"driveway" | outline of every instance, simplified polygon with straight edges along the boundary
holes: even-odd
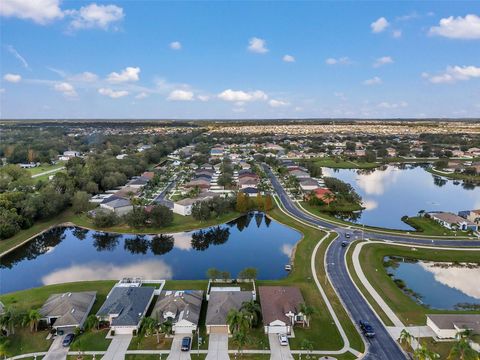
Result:
[[[69,347],[63,347],[62,344],[64,338],[66,334],[64,335],[56,336],[53,341],[47,353],[43,359],[46,360],[64,360],[67,358],[67,354],[69,350]]]
[[[209,334],[209,343],[208,352],[205,360],[229,360],[228,351],[228,334]]]
[[[270,334],[268,335],[269,339],[269,343],[271,352],[271,356],[270,359],[273,360],[292,360],[294,359],[291,353],[289,345],[285,346],[280,345],[277,334]]]
[[[181,349],[182,340],[185,336],[189,336],[184,334],[183,334],[179,334],[174,336],[170,352],[167,358],[167,360],[191,360],[190,351],[181,351]]]
[[[102,358],[104,360],[123,360],[125,357],[125,353],[127,350],[132,339],[132,335],[115,335],[112,340],[105,354]]]

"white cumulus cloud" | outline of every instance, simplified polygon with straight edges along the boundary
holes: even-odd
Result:
[[[286,55],[283,56],[282,60],[285,62],[289,62],[291,63],[296,61],[295,57],[291,55],[286,54]]]
[[[385,17],[380,17],[380,18],[373,22],[372,22],[370,26],[373,33],[380,33],[384,31],[389,25],[389,23]]]
[[[344,65],[352,63],[350,62],[352,61],[348,58],[350,57],[344,57],[336,58],[330,57],[325,60],[325,63],[328,65]]]
[[[110,73],[107,78],[107,81],[114,83],[131,82],[138,81],[139,79],[140,68],[138,67],[127,67],[119,73],[115,72]]]
[[[0,6],[0,14],[1,16],[32,20],[37,23],[43,25],[48,23],[56,19],[64,17],[64,15],[60,7],[60,0],[2,0]]]
[[[269,98],[266,93],[260,90],[250,91],[252,92],[247,92],[239,90],[238,91],[230,89],[228,89],[218,94],[219,98],[225,101],[236,102],[245,102],[261,100],[265,101]]]
[[[172,91],[167,98],[167,100],[172,101],[190,101],[194,100],[194,96],[193,92],[186,90],[181,90],[177,89]]]
[[[469,14],[464,17],[455,17],[451,16],[447,18],[442,18],[440,21],[438,26],[431,27],[429,31],[429,35],[436,35],[454,39],[480,39],[480,17],[474,14]]]
[[[291,105],[290,104],[290,103],[285,101],[273,99],[272,98],[269,102],[269,104],[270,106],[275,108],[279,107],[283,107]]]
[[[98,93],[102,95],[107,96],[114,99],[123,97],[128,95],[129,93],[128,91],[124,90],[114,90],[110,88],[100,88],[99,90],[98,88]]]
[[[364,84],[365,85],[369,85],[367,86],[374,85],[378,85],[382,83],[382,79],[380,77],[376,76],[374,78],[368,79],[363,82]]]
[[[384,65],[393,63],[395,61],[389,56],[382,56],[384,57],[377,58],[373,64],[373,67],[380,67]]]
[[[56,83],[54,86],[54,90],[63,94],[64,96],[69,97],[76,97],[77,95],[77,93],[74,87],[70,83],[64,82],[59,82],[61,83]]]
[[[67,78],[71,81],[84,82],[95,82],[98,80],[98,76],[95,74],[91,72],[86,71],[84,72],[70,76]]]
[[[437,74],[432,75],[428,73],[423,73],[422,77],[435,84],[450,83],[454,83],[458,81],[464,81],[469,80],[473,78],[480,78],[480,67],[472,66],[448,66],[444,72]]]
[[[11,83],[16,83],[20,82],[22,78],[21,75],[8,73],[3,76],[4,80]]]
[[[124,13],[122,8],[115,5],[98,5],[94,3],[82,7],[78,10],[66,10],[65,13],[73,18],[69,26],[74,29],[87,29],[98,28],[106,30],[114,23],[121,21],[124,17]]]
[[[182,48],[182,44],[178,41],[174,41],[169,44],[169,47],[174,50],[180,50]]]
[[[260,54],[264,54],[268,52],[269,51],[266,47],[266,41],[263,39],[255,37],[254,37],[249,40],[249,44],[247,48],[250,52],[258,53]]]

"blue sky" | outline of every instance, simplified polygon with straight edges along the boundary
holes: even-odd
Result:
[[[109,1],[105,2],[42,0],[2,0],[0,6],[1,26],[1,118],[253,118],[356,117],[360,118],[411,117],[480,117],[480,2],[468,1],[418,2],[394,1],[356,2],[226,2]]]

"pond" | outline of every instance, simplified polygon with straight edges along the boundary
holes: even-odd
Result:
[[[480,277],[480,264],[458,264],[433,262],[387,257],[385,259],[386,269],[400,288],[408,295],[420,303],[432,309],[455,310],[459,310],[480,309],[480,288],[477,281]]]
[[[234,277],[245,267],[253,267],[257,269],[259,279],[277,279],[287,276],[283,266],[289,263],[295,244],[302,238],[300,233],[273,220],[259,212],[249,214],[225,224],[196,231],[159,236],[144,236],[111,234],[70,227],[66,228],[56,228],[37,237],[27,244],[0,259],[0,294],[38,286],[66,282],[88,280],[119,279],[128,276],[138,276],[151,279],[205,279],[207,269],[212,268],[230,272]]]
[[[402,215],[415,216],[420,210],[431,211],[447,211],[456,213],[461,210],[480,209],[480,187],[456,181],[449,180],[433,175],[425,170],[422,165],[405,165],[400,167],[396,166],[387,166],[372,170],[356,170],[323,168],[324,175],[337,178],[352,185],[362,198],[365,209],[359,212],[347,214],[339,217],[362,224],[393,229],[412,230],[412,228],[401,220]]]

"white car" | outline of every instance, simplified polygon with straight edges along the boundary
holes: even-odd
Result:
[[[288,339],[286,335],[287,334],[278,334],[278,338],[281,346],[288,346]]]

